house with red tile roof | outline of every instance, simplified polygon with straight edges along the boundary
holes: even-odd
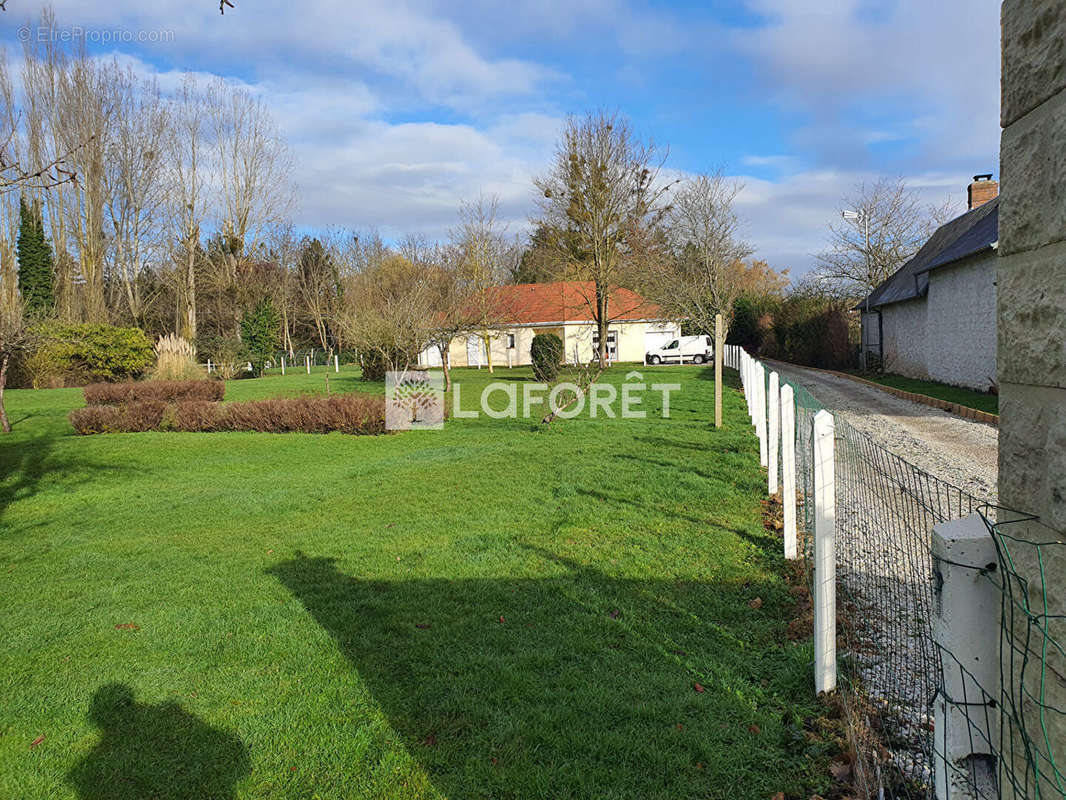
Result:
[[[493,366],[529,365],[532,340],[537,333],[555,333],[563,342],[566,361],[584,363],[593,360],[599,342],[594,313],[595,289],[593,282],[562,281],[558,282],[496,286],[491,294],[499,322],[491,334],[491,357]],[[666,318],[662,309],[628,289],[619,287],[612,290],[608,306],[607,348],[612,361],[642,362],[647,351],[659,347],[680,334],[680,324]],[[490,356],[479,336],[459,337],[449,347],[450,366],[486,366]],[[435,347],[421,354],[424,366],[441,366],[441,356]]]

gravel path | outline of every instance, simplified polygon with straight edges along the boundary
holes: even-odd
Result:
[[[844,378],[779,362],[767,361],[769,365],[783,376],[806,387],[822,405],[843,417],[850,425],[866,434],[883,447],[947,483],[952,484],[984,501],[995,503],[997,496],[997,464],[998,428],[960,418],[941,410],[902,399]]]

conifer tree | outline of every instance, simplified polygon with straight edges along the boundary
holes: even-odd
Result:
[[[23,197],[20,201],[20,221],[17,245],[19,290],[28,316],[39,317],[49,314],[54,306],[54,278],[52,254],[45,233],[39,205],[29,206]]]

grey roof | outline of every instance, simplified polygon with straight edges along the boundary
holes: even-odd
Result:
[[[911,260],[906,263],[859,304],[854,308],[859,309],[874,308],[924,296],[928,292],[929,271],[942,267],[991,248],[998,240],[998,215],[999,197],[963,214],[940,227]]]

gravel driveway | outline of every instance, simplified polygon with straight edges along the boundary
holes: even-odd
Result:
[[[997,463],[998,429],[992,426],[960,418],[941,410],[902,399],[844,378],[775,361],[767,361],[768,366],[794,382],[803,385],[822,405],[841,416],[856,429],[866,434],[883,447],[931,474],[983,500],[994,503],[997,497]]]

